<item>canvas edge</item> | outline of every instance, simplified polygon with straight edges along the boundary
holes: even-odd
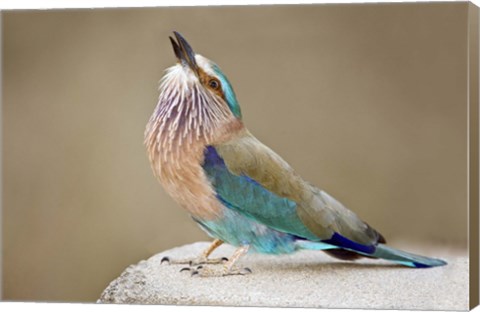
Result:
[[[479,84],[479,7],[470,2],[468,8],[468,102],[469,146],[469,159],[468,163],[469,169],[469,177],[468,181],[469,185],[469,263],[470,289],[469,308],[472,309],[479,305],[479,165]]]

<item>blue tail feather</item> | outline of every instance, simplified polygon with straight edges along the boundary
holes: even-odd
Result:
[[[317,250],[326,250],[335,249],[339,247],[327,243],[321,242],[315,242],[303,239],[298,239],[295,241],[296,245],[296,249]]]
[[[446,265],[447,264],[444,260],[417,255],[403,251],[390,247],[383,244],[379,244],[376,249],[372,256],[378,258],[379,258],[391,261],[411,267],[420,268],[426,268]]]
[[[363,245],[355,242],[337,233],[335,233],[330,239],[319,242],[314,242],[306,240],[297,240],[297,249],[324,250],[326,251],[339,248],[358,253],[360,255],[387,260],[406,266],[416,268],[426,268],[446,265],[448,263],[440,259],[426,257],[399,250],[382,244],[374,245]]]
[[[371,254],[376,251],[375,250],[375,245],[364,245],[353,241],[335,232],[331,238],[327,240],[323,240],[322,242],[344,248],[350,250],[367,254]]]

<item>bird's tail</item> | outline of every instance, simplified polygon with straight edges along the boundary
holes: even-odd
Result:
[[[383,244],[378,244],[376,248],[375,252],[368,256],[387,260],[407,266],[417,268],[424,268],[440,266],[446,265],[448,263],[440,259],[431,258],[410,253],[393,248],[387,246]]]
[[[440,259],[432,258],[414,254],[403,251],[381,244],[377,245],[374,252],[368,253],[358,251],[348,248],[340,248],[337,246],[321,242],[301,241],[297,241],[297,246],[299,249],[322,250],[335,257],[346,260],[355,260],[363,256],[365,257],[383,259],[397,263],[406,266],[416,268],[426,268],[446,265],[448,263]]]

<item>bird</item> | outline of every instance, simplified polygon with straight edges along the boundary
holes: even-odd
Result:
[[[324,190],[304,180],[285,160],[255,137],[247,128],[242,118],[241,109],[232,85],[225,74],[215,62],[195,52],[185,38],[178,31],[173,31],[173,37],[169,36],[177,62],[166,70],[160,82],[158,102],[146,126],[144,140],[150,164],[154,175],[166,191],[213,240],[210,246],[195,258],[174,260],[164,256],[162,262],[190,264],[180,271],[189,270],[192,275],[213,276],[243,275],[252,273],[252,269],[238,267],[236,263],[248,252],[253,252],[276,255],[289,254],[302,250],[322,251],[335,258],[351,261],[363,258],[384,259],[403,266],[414,268],[426,268],[447,265],[444,260],[414,254],[387,246],[385,237]],[[212,252],[224,242],[236,248],[230,258],[209,258]]]

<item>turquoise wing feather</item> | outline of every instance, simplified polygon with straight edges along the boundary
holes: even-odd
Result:
[[[359,244],[370,245],[377,243],[379,235],[352,212],[326,193],[305,182],[283,159],[247,132],[244,136],[240,136],[230,141],[208,148],[205,159],[204,168],[219,198],[229,207],[277,230],[285,232],[314,241],[331,239],[335,233]]]
[[[224,161],[219,155],[214,147],[208,147],[205,156],[203,167],[209,179],[217,194],[217,198],[227,207],[241,213],[254,220],[267,225],[279,231],[284,232],[291,233],[310,240],[316,241],[320,240],[317,236],[306,228],[298,216],[296,212],[297,203],[287,198],[279,196],[271,192],[254,180],[243,174],[237,175],[230,172]]]

